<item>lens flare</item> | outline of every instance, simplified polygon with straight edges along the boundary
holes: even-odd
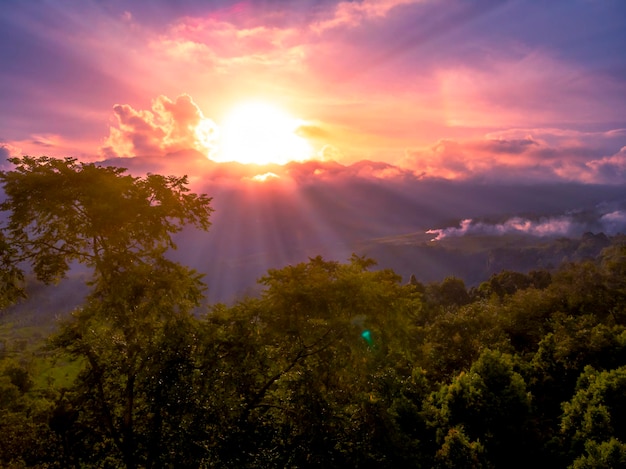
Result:
[[[373,343],[372,335],[370,330],[366,330],[361,333],[361,337],[367,342],[367,344],[371,346]]]

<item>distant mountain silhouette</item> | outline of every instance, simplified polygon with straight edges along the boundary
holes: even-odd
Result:
[[[304,184],[296,187],[269,186],[224,189],[207,187],[203,191],[213,196],[213,224],[208,234],[186,231],[178,237],[179,251],[174,254],[176,259],[206,274],[210,302],[231,301],[242,294],[258,292],[255,281],[270,268],[279,268],[320,254],[327,259],[344,261],[353,253],[372,256],[382,267],[390,267],[407,278],[414,272],[420,281],[440,280],[453,273],[474,284],[494,272],[509,268],[523,270],[555,264],[556,256],[540,247],[533,255],[516,253],[520,246],[544,243],[549,238],[523,237],[525,241],[520,245],[520,237],[482,237],[480,250],[468,250],[468,243],[452,238],[443,243],[428,243],[433,236],[425,233],[428,229],[455,226],[463,219],[473,218],[496,224],[514,215],[538,218],[576,213],[576,230],[560,236],[579,238],[585,231],[600,232],[604,226],[599,221],[607,206],[624,208],[626,201],[626,189],[622,187],[572,184],[500,185],[434,180],[413,180],[404,182],[353,178],[345,180]]]
[[[437,281],[454,274],[471,286],[502,270],[526,271],[538,268],[556,267],[560,262],[597,254],[607,240],[583,232],[600,233],[606,226],[601,223],[603,216],[626,213],[626,188],[619,186],[602,186],[573,184],[505,185],[425,179],[372,179],[356,177],[341,177],[318,181],[307,179],[291,185],[271,184],[197,184],[193,191],[206,193],[213,197],[214,212],[209,233],[185,230],[175,237],[179,249],[170,256],[206,275],[209,303],[232,302],[246,294],[255,295],[260,291],[256,281],[270,269],[305,261],[310,257],[320,255],[329,260],[345,261],[353,253],[369,256],[378,261],[379,268],[392,268],[407,281],[413,273],[420,282]],[[460,221],[469,218],[495,225],[516,215],[536,219],[565,215],[576,218],[576,229],[556,237],[525,236],[520,234],[451,236],[435,242],[427,230],[459,226]],[[33,287],[33,298],[19,307],[36,315],[69,311],[80,303],[86,289],[75,287],[84,281],[83,271],[61,284],[63,288]],[[621,224],[612,224],[612,236],[620,232]]]

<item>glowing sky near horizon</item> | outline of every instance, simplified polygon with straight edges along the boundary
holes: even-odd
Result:
[[[626,2],[619,0],[479,0],[281,1],[214,1],[46,0],[27,2],[7,0],[0,10],[0,157],[30,155],[72,156],[91,161],[140,157],[142,162],[191,150],[217,161],[228,117],[239,103],[262,101],[301,123],[294,133],[277,139],[277,153],[292,152],[294,161],[314,157],[327,165],[315,166],[316,176],[337,170],[330,161],[349,166],[364,160],[381,163],[357,166],[371,177],[394,177],[405,174],[452,178],[512,179],[626,183]],[[265,117],[258,117],[259,125],[247,122],[258,140],[235,151],[251,151],[276,129],[262,127]],[[274,174],[265,180],[280,179],[279,169],[257,171],[257,175]]]

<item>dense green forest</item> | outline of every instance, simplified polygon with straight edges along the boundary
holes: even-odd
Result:
[[[184,467],[281,468],[317,467],[392,468],[527,468],[534,464],[551,467],[594,468],[626,467],[626,237],[615,237],[597,258],[526,273],[503,271],[471,290],[455,276],[435,283],[405,282],[392,270],[376,269],[374,260],[356,255],[344,263],[313,258],[307,262],[269,271],[259,280],[263,293],[233,304],[204,307],[202,276],[166,256],[175,247],[171,236],[189,224],[203,230],[210,229],[211,198],[189,192],[186,179],[153,175],[137,179],[121,169],[52,158],[14,158],[14,170],[0,173],[5,195],[1,208],[7,214],[0,239],[0,301],[3,309],[24,297],[28,281],[59,283],[75,263],[88,268],[86,301],[47,336],[35,342],[16,337],[0,342],[0,466],[10,468],[140,468]]]

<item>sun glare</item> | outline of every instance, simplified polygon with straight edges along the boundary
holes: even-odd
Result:
[[[314,152],[310,144],[303,138],[296,134],[297,128],[303,124],[285,112],[269,104],[258,102],[250,102],[238,106],[229,113],[220,127],[219,149],[214,159],[222,162],[233,161],[246,164],[250,163],[262,165],[267,164],[283,164],[293,161],[303,161],[311,158]]]

